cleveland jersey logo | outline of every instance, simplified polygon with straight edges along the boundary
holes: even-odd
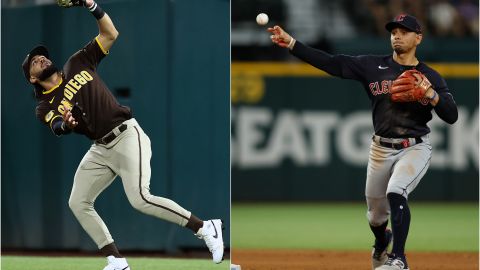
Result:
[[[74,96],[82,87],[84,85],[88,82],[93,80],[93,77],[86,71],[84,70],[79,73],[74,75],[73,78],[68,81],[65,85],[63,92],[64,97],[62,99],[60,103],[57,108],[59,113],[62,114],[64,113],[64,108],[72,109],[72,103],[70,102],[73,98]]]
[[[370,83],[369,86],[371,93],[375,96],[382,94],[386,94],[390,93],[390,89],[392,82],[391,80],[384,80],[379,83],[378,81]]]

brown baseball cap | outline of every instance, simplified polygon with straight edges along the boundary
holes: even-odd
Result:
[[[422,33],[421,27],[417,19],[413,16],[406,14],[401,14],[397,16],[396,16],[393,21],[389,22],[385,25],[386,30],[390,32],[395,28],[398,27],[404,28],[412,32],[414,32],[418,34]]]
[[[24,73],[25,78],[30,82],[30,63],[33,57],[37,55],[42,55],[48,58],[49,58],[49,54],[47,49],[46,47],[42,45],[38,45],[29,52],[25,58],[25,59],[22,64],[22,66]]]

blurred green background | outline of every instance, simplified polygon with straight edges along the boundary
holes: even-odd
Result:
[[[335,203],[268,203],[264,204],[242,203],[236,203],[232,205],[232,246],[236,249],[303,249],[338,250],[370,250],[373,244],[373,240],[366,218],[366,206],[361,203]],[[412,218],[406,249],[410,251],[462,251],[473,252],[479,250],[479,240],[478,227],[479,223],[478,204],[474,203],[410,203]]]

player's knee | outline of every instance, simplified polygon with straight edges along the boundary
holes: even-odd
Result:
[[[138,192],[133,192],[128,194],[128,199],[132,207],[137,210],[141,212],[145,212],[145,210],[148,206],[148,202],[152,196],[148,190],[143,190],[141,194]]]
[[[147,208],[147,203],[141,198],[137,198],[129,200],[130,203],[133,208],[141,212],[145,212],[146,206]]]
[[[73,212],[74,210],[77,206],[77,201],[76,201],[71,197],[70,196],[68,203],[69,207]]]
[[[378,211],[372,210],[374,211],[369,210],[367,213],[367,218],[370,225],[375,226],[379,226],[383,224],[387,221],[389,216],[389,212],[387,211]]]
[[[376,198],[368,197],[367,195],[367,206],[368,204],[367,218],[370,225],[375,226],[379,226],[386,222],[388,219],[390,213],[389,209],[388,202],[385,197],[380,198]]]
[[[71,198],[70,198],[68,203],[69,207],[70,208],[72,212],[77,213],[77,212],[81,212],[84,207],[80,201],[79,200],[75,200]]]

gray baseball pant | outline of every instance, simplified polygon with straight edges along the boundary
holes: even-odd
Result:
[[[430,163],[432,149],[428,135],[422,137],[423,142],[403,149],[398,150],[384,147],[373,140],[371,144],[368,164],[365,194],[368,208],[367,215],[369,223],[373,226],[379,226],[388,220],[390,213],[389,203],[386,195],[389,193],[396,193],[402,195],[408,199],[408,195],[413,191],[427,171]]]

